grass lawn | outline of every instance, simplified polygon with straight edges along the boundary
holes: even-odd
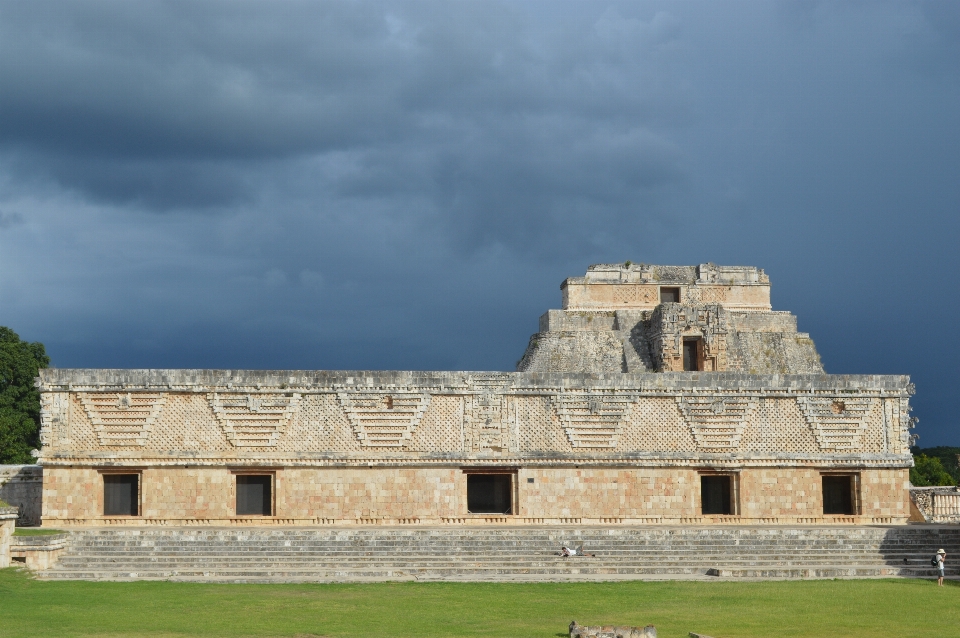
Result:
[[[21,528],[17,527],[14,532],[14,536],[39,536],[59,534],[65,533],[61,530],[57,530],[44,528]]]
[[[660,638],[683,638],[692,630],[719,638],[788,636],[793,637],[960,636],[960,586],[953,583],[939,589],[933,581],[901,580],[732,582],[663,582],[506,584],[404,583],[332,585],[223,585],[157,582],[104,583],[35,581],[19,569],[0,570],[0,636],[32,636],[326,636],[335,637],[526,636],[548,638],[564,636],[571,618],[583,624],[656,624]]]

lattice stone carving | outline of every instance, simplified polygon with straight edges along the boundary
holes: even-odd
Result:
[[[299,393],[231,394],[215,393],[208,393],[207,397],[215,415],[229,442],[236,447],[275,447],[298,407],[301,397]]]
[[[631,394],[614,394],[579,392],[560,393],[552,398],[562,426],[572,446],[576,448],[615,448],[618,443],[618,438],[624,423],[629,417],[630,408],[637,397]]]
[[[144,446],[166,400],[164,393],[78,393],[80,401],[93,427],[101,446]]]
[[[420,423],[430,401],[430,395],[421,393],[402,393],[354,391],[337,393],[338,401],[346,414],[361,445],[367,447],[379,447],[402,448],[408,444],[412,434]]]
[[[699,287],[701,295],[701,301],[704,303],[722,303],[726,301],[727,293],[727,289],[723,287],[702,286],[704,287]]]
[[[742,434],[747,421],[757,404],[756,398],[751,396],[731,395],[682,395],[676,397],[677,404],[693,436],[698,448],[704,450],[730,451],[739,448]]]
[[[655,303],[658,299],[659,294],[656,286],[648,286],[628,285],[619,285],[614,287],[613,296],[615,302],[620,303]]]
[[[814,433],[821,450],[860,450],[861,438],[867,428],[866,419],[874,404],[874,399],[867,397],[797,397],[797,402],[801,412]]]

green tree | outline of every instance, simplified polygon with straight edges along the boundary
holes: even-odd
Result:
[[[960,455],[960,447],[950,446],[937,446],[935,447],[923,448],[915,447],[911,448],[911,452],[915,456],[922,454],[931,457],[939,458],[943,467],[953,478],[956,484],[960,479],[960,464],[958,464],[958,455]]]
[[[38,342],[29,343],[20,340],[19,335],[9,328],[0,326],[0,463],[16,464],[33,462],[30,451],[39,447],[40,397],[38,389],[34,387],[34,380],[40,369],[48,366],[50,361],[42,344]]]
[[[913,457],[915,465],[910,471],[910,480],[913,486],[919,487],[926,486],[954,485],[957,483],[950,474],[944,468],[940,459],[936,457],[927,456],[922,453]]]

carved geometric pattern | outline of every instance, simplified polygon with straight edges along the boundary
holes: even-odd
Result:
[[[638,396],[631,394],[613,394],[582,392],[568,392],[553,396],[553,402],[562,426],[572,446],[576,448],[615,448],[618,443],[618,437],[624,423],[629,417],[629,409]]]
[[[78,393],[80,401],[95,431],[101,446],[144,446],[166,400],[164,393]]]
[[[865,397],[797,397],[797,403],[808,424],[814,432],[819,446],[823,450],[856,450],[860,448],[861,437],[867,428],[866,419],[874,404],[873,398]]]
[[[419,393],[394,393],[355,391],[337,393],[338,400],[346,414],[361,445],[367,447],[384,447],[403,448],[408,444],[414,431],[420,423],[430,402],[430,395]]]
[[[234,394],[208,393],[207,398],[215,415],[229,442],[236,447],[274,447],[299,406],[301,395],[297,393]]]
[[[613,296],[615,303],[653,303],[657,300],[658,294],[657,288],[652,286],[626,285],[621,284],[614,287]]]
[[[700,287],[701,297],[701,302],[706,303],[717,303],[726,301],[726,288],[717,286],[717,287]]]
[[[511,397],[497,394],[480,394],[465,397],[464,422],[464,448],[467,453],[489,450],[496,452],[505,451],[509,446],[511,427],[514,422]]]
[[[683,395],[674,397],[699,449],[728,451],[737,449],[747,420],[757,404],[756,397],[736,395],[712,395],[708,396],[694,395]]]

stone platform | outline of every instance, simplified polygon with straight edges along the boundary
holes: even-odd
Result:
[[[57,566],[39,573],[40,578],[109,580],[150,579],[215,582],[348,582],[413,580],[424,581],[576,581],[681,579],[934,577],[928,559],[940,547],[948,552],[948,576],[960,575],[949,556],[960,556],[960,527],[921,525],[882,527],[604,527],[448,528],[186,528],[87,528],[73,532]],[[580,545],[597,557],[556,557],[561,544]]]

